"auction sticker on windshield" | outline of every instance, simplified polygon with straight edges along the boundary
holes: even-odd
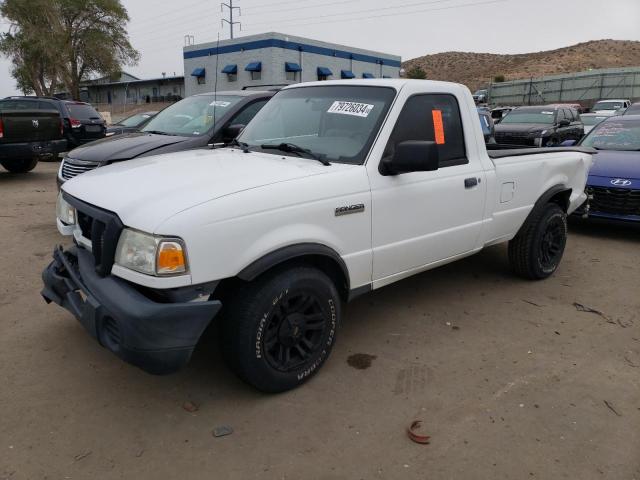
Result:
[[[375,105],[362,103],[343,101],[334,101],[333,103],[327,111],[327,113],[332,113],[350,115],[367,118],[370,113]]]
[[[211,106],[224,108],[228,107],[231,103],[226,101],[214,101],[209,104]]]

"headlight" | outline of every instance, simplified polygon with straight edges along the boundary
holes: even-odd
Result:
[[[76,213],[75,208],[68,203],[63,197],[62,191],[60,192],[57,198],[56,207],[56,216],[63,224],[67,225],[71,225],[75,224]]]
[[[115,132],[111,131],[112,132],[106,132],[105,136],[108,137],[115,135]]]
[[[116,250],[115,263],[123,267],[146,274],[160,276],[181,274],[187,272],[186,252],[183,243],[180,239],[159,237],[132,229],[124,229],[120,236]]]
[[[546,135],[547,134],[547,130],[541,130],[543,131],[537,131],[531,132],[530,131],[529,136],[536,138],[537,137],[542,137]]]

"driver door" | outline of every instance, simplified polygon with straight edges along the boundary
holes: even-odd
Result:
[[[418,94],[408,98],[392,132],[382,159],[392,155],[398,143],[410,140],[436,141],[439,157],[439,168],[435,171],[406,173],[397,175],[384,175],[378,171],[369,170],[372,197],[373,282],[379,281],[383,284],[419,270],[428,265],[474,250],[481,230],[485,203],[486,189],[485,173],[478,158],[470,162],[465,144],[465,136],[457,98],[450,94]],[[475,130],[469,131],[469,141],[474,140]],[[476,114],[472,116],[467,121],[479,122]]]

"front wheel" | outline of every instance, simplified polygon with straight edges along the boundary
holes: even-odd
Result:
[[[329,356],[335,340],[340,317],[340,297],[332,281],[322,272],[313,268],[301,266],[276,271],[265,275],[237,290],[224,308],[221,340],[223,353],[229,365],[241,379],[258,389],[267,392],[282,392],[296,387],[306,381],[318,371]]]
[[[516,274],[525,278],[536,280],[547,278],[557,269],[563,255],[567,238],[567,215],[561,207],[553,202],[535,209],[518,233],[509,243],[508,253],[510,263]]]
[[[7,170],[12,173],[25,173],[30,171],[34,169],[38,162],[37,158],[30,158],[32,159],[10,160],[4,160],[0,162],[3,167]]]

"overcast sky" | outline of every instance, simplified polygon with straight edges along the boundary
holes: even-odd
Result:
[[[464,51],[502,53],[522,53],[558,48],[589,40],[605,39],[640,40],[640,0],[312,0],[233,0],[234,5],[241,6],[242,31],[237,31],[236,36],[275,31],[400,55],[404,60],[427,54],[445,51]],[[196,43],[228,38],[229,27],[221,28],[220,0],[122,0],[130,15],[129,31],[133,45],[142,55],[139,65],[123,69],[141,78],[146,78],[183,73],[182,50],[185,34],[194,35]],[[0,97],[18,93],[9,72],[10,64],[6,59],[0,59]],[[8,28],[0,19],[0,30]]]

